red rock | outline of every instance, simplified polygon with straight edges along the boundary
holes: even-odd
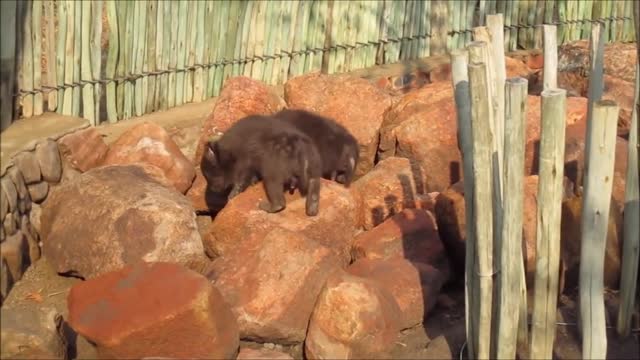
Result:
[[[619,111],[618,124],[618,136],[625,136],[629,133],[631,125],[631,115],[634,105],[634,84],[633,82],[621,80],[617,78],[609,76],[604,76],[604,92],[602,98],[608,100],[612,100],[616,102],[620,109]]]
[[[237,321],[218,290],[209,283],[205,277],[173,263],[148,263],[140,262],[74,285],[68,294],[69,324],[78,333],[96,344],[98,355],[103,358],[136,358],[156,356],[182,358],[234,358],[238,352],[239,342]]]
[[[433,200],[427,193],[427,184],[425,172],[420,166],[412,165],[408,159],[396,157],[392,157],[381,161],[367,174],[352,184],[351,190],[358,204],[358,226],[368,230],[380,224],[387,218],[407,208],[424,208],[428,209],[433,207]]]
[[[341,271],[333,274],[329,277],[316,303],[309,325],[309,329],[305,343],[305,354],[307,358],[320,359],[375,359],[390,358],[390,353],[395,343],[401,327],[402,312],[389,291],[379,286],[375,281],[350,275]]]
[[[288,354],[279,351],[267,349],[259,349],[259,350],[247,348],[241,348],[237,358],[237,360],[293,360],[293,358]]]
[[[529,56],[527,58],[526,64],[528,68],[537,70],[539,69],[543,69],[544,67],[544,54],[542,53],[535,53],[537,54],[532,54]]]
[[[377,259],[361,259],[352,264],[347,270],[350,274],[375,281],[378,285],[391,293],[398,305],[402,313],[401,328],[406,329],[422,323],[426,316],[436,304],[439,292],[446,279],[440,271],[430,265],[417,262],[411,262],[398,256],[387,260]]]
[[[167,132],[160,126],[150,122],[144,122],[127,130],[111,145],[104,161],[104,165],[125,165],[143,162],[154,165],[163,170],[165,176],[179,192],[184,193],[190,187],[195,175],[195,169],[193,165],[182,153],[176,143],[172,140]]]
[[[280,97],[262,82],[243,76],[228,78],[224,83],[224,85],[211,113],[205,121],[203,125],[199,141],[195,153],[194,165],[199,166],[202,157],[204,146],[207,140],[215,134],[220,132],[224,132],[234,123],[238,120],[246,116],[256,114],[269,115],[283,109],[286,105]]]
[[[191,266],[198,266],[205,258],[195,219],[195,213],[188,200],[174,189],[164,186],[142,167],[135,165],[115,165],[93,169],[79,176],[75,181],[64,183],[52,190],[47,200],[42,207],[41,228],[44,247],[43,252],[57,272],[64,273],[72,271],[85,278],[90,278],[140,260],[151,261],[171,261]]]
[[[445,249],[438,233],[438,227],[434,216],[428,211],[417,209],[405,209],[374,228],[358,235],[354,240],[352,250],[352,258],[355,262],[360,259],[389,259],[395,257],[404,258],[411,262],[428,264],[438,269],[444,276],[444,281],[448,280],[449,272],[449,264]]]
[[[340,266],[338,259],[331,250],[297,232],[276,227],[263,238],[257,241],[244,241],[221,257],[214,261],[210,278],[231,306],[238,319],[241,338],[259,342],[286,343],[290,344],[304,342],[310,317],[317,297],[327,277]]]
[[[561,244],[562,251],[561,262],[561,279],[560,290],[572,288],[578,285],[578,280],[580,257],[580,250],[582,234],[581,229],[581,220],[583,197],[575,196],[563,201],[562,207],[562,221]],[[604,258],[605,259],[603,276],[604,286],[610,289],[618,289],[619,281],[621,266],[621,258],[622,242],[621,231],[617,230],[616,217],[615,204],[612,203],[609,217]]]
[[[297,108],[312,111],[334,119],[352,133],[360,145],[360,158],[356,170],[356,179],[366,173],[373,167],[379,140],[379,132],[384,113],[391,104],[391,97],[365,79],[346,75],[329,76],[317,73],[311,73],[288,80],[285,86],[285,98],[289,108]]]
[[[263,188],[262,183],[255,184],[234,198],[217,214],[210,228],[208,235],[203,238],[204,247],[208,255],[212,257],[223,255],[234,248],[240,247],[242,242],[262,239],[275,227],[281,227],[302,234],[337,253],[346,264],[350,260],[349,251],[356,229],[356,203],[349,190],[337,183],[326,180],[322,180],[320,196],[319,215],[312,217],[305,215],[305,199],[300,197],[298,193],[294,195],[286,194],[287,202],[285,210],[274,214],[269,214],[258,208],[259,202],[266,198]]]
[[[65,136],[58,140],[59,151],[72,167],[82,172],[88,171],[88,170],[101,165],[108,151],[108,147],[102,138],[101,134],[93,126],[89,128],[72,133]]]

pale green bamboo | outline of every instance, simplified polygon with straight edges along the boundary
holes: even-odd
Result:
[[[558,17],[558,22],[562,23],[562,22],[566,21],[566,0],[558,0],[555,5],[557,9]],[[558,43],[560,45],[564,43],[565,35],[567,31],[567,25],[558,25],[557,29]]]
[[[317,36],[323,33],[322,24],[323,19],[320,16],[320,8],[323,2],[319,1],[314,1],[311,6],[310,13],[310,29],[306,41],[306,48],[311,49],[318,48],[322,48],[322,45],[318,45],[319,37]],[[315,65],[319,63],[318,60],[322,56],[322,52],[311,52],[307,55],[304,70],[305,73],[316,70]]]
[[[511,20],[510,22],[511,26],[519,25],[519,17],[520,1],[514,1],[516,0],[508,2],[511,4],[511,12],[510,16]],[[518,28],[511,28],[509,37],[510,41],[509,44],[508,51],[514,51],[517,49],[518,37]]]
[[[109,44],[105,74],[106,78],[115,78],[118,58],[119,42],[119,32],[121,31],[116,6],[116,0],[106,0],[107,19],[109,30]],[[110,124],[117,122],[116,88],[116,82],[110,82],[106,84],[106,104],[107,118]]]
[[[223,2],[219,2],[219,15],[216,16],[219,20],[216,31],[217,37],[217,41],[215,45],[215,61],[219,62],[227,57],[225,51],[232,45],[228,44],[229,40],[228,32],[226,31],[229,21],[232,16],[230,14],[232,3],[225,1]],[[235,64],[233,65],[219,65],[215,67],[214,81],[213,96],[217,96],[220,92],[224,79],[225,69],[240,69],[239,64]],[[236,51],[235,38],[232,51]],[[234,15],[237,21],[239,15],[237,13]],[[241,51],[239,45],[237,48],[238,52]]]
[[[172,2],[164,2],[170,4],[170,16],[171,23],[169,28],[167,29],[170,36],[170,45],[168,50],[169,56],[168,69],[177,70],[178,52],[178,30],[180,19],[180,4],[177,0]],[[168,74],[168,89],[167,108],[173,108],[176,104],[176,95],[178,86],[177,83],[178,74],[175,70]]]
[[[584,0],[584,7],[582,17],[584,19],[590,19],[592,18],[593,6],[593,1],[591,0]],[[589,36],[591,28],[591,26],[590,22],[585,22],[582,26],[581,34],[580,38],[583,39],[587,39]]]
[[[206,1],[200,1],[196,3],[196,12],[195,14],[196,20],[195,49],[191,50],[195,52],[195,63],[199,64],[203,64],[205,59],[204,57],[205,53],[205,23]],[[205,93],[206,79],[203,67],[197,67],[193,76],[193,102],[202,102],[205,98]]]
[[[488,0],[487,5],[487,15],[494,14],[496,14],[496,6],[497,8],[496,0]]]
[[[282,50],[288,52],[293,50],[295,31],[299,2],[298,0],[294,0],[292,1],[285,1],[285,15],[283,21],[283,28],[286,32],[283,37]],[[279,77],[282,84],[287,81],[289,77],[289,71],[291,60],[291,56],[286,56],[282,58]]]
[[[614,41],[624,41],[625,22],[615,20],[612,22],[616,23],[616,31]],[[625,14],[626,6],[626,1],[616,1],[614,4],[615,12],[616,16],[620,17],[627,16],[631,15],[631,12]]]
[[[302,24],[302,29],[299,46],[299,50],[306,50],[306,38],[308,37],[310,12],[311,12],[311,2],[306,2],[304,9],[303,17],[304,21]],[[297,74],[299,75],[304,74],[304,67],[306,62],[307,54],[303,53],[297,57],[296,65],[297,67]]]
[[[264,56],[269,38],[266,36],[273,33],[267,30],[270,21],[269,16],[272,7],[273,1],[261,1],[259,4],[259,12],[257,16],[256,28],[259,30],[254,32],[256,32],[256,40],[254,54],[257,57]],[[252,64],[251,77],[257,80],[262,80],[265,65],[264,61],[258,58]],[[263,31],[259,31],[260,29],[264,29]]]
[[[554,12],[554,8],[556,5],[556,0],[546,0],[544,3],[544,23],[547,24],[551,24],[553,21]]]
[[[23,71],[24,63],[24,53],[29,50],[17,51],[17,49],[22,49],[24,45],[24,27],[26,23],[24,18],[26,14],[26,9],[28,5],[28,2],[17,1],[15,5],[16,6],[15,35],[15,59],[14,63],[15,71],[15,78],[14,80],[17,84],[17,89],[23,89],[24,87]],[[20,112],[22,107],[22,101],[25,96],[17,96],[11,100],[13,110],[11,116],[12,120],[20,116]],[[13,93],[13,88],[6,90],[10,93]],[[3,23],[3,27],[8,27],[7,23]]]
[[[92,2],[86,1],[81,2],[82,12],[82,23],[81,32],[82,36],[81,41],[81,80],[85,81],[92,81],[91,56],[90,37],[91,29],[91,19],[92,21],[91,10]],[[88,120],[91,125],[96,126],[97,124],[95,117],[94,86],[90,82],[86,82],[82,87],[82,103],[83,117]]]
[[[57,86],[62,86],[65,81],[65,54],[67,30],[68,10],[68,4],[66,1],[62,1],[57,4],[58,15],[57,13],[58,23],[58,27],[55,57],[56,55],[56,80]],[[65,89],[59,89],[57,97],[58,102],[56,111],[60,114],[63,114],[63,108]]]
[[[215,62],[215,53],[218,44],[215,37],[217,36],[217,25],[219,25],[220,15],[218,10],[220,3],[210,0],[206,2],[206,6],[204,18],[204,54],[203,59],[207,64],[211,64]],[[212,66],[204,69],[204,85],[203,94],[204,98],[209,98],[213,96],[213,91],[215,80],[215,67]]]
[[[528,25],[529,15],[533,9],[530,5],[528,0],[520,0],[518,3],[518,13],[519,15],[518,20],[518,24],[523,25]],[[522,48],[528,48],[529,37],[528,35],[529,29],[526,27],[521,27],[518,31],[518,35],[517,45]],[[515,48],[511,50],[516,50]]]
[[[163,22],[162,27],[162,54],[159,55],[162,57],[162,65],[161,69],[166,70],[171,66],[169,62],[172,55],[171,52],[172,36],[175,28],[170,27],[173,21],[172,16],[172,3],[167,1],[162,1]],[[161,98],[160,107],[163,111],[168,108],[169,95],[172,87],[169,83],[170,74],[166,73],[161,75]]]
[[[136,61],[135,74],[140,74],[148,68],[146,56],[146,52],[147,38],[146,34],[147,26],[147,6],[146,2],[136,2],[139,9],[139,16],[136,20],[137,29],[135,34],[137,41],[137,45],[135,53]],[[135,112],[136,116],[140,116],[144,114],[146,102],[148,82],[148,75],[135,80]]]
[[[134,44],[135,20],[138,17],[136,13],[136,6],[135,2],[119,3],[127,6],[127,18],[126,16],[127,28],[125,34],[125,40],[126,44],[125,49],[125,75],[133,74],[135,65],[134,56]],[[134,84],[131,80],[125,83],[124,94],[124,107],[123,114],[124,120],[133,117],[134,97]]]
[[[614,21],[610,20],[606,20],[604,21],[605,25],[605,42],[607,43],[611,41],[612,37],[611,29]],[[605,10],[604,17],[607,18],[611,17],[613,14],[613,1],[611,0],[603,0],[605,5]]]
[[[275,55],[280,54],[281,50],[283,35],[285,35],[283,25],[284,1],[276,1],[274,5],[275,33],[273,36],[273,40],[269,54],[270,55]],[[280,68],[281,59],[277,57],[272,60],[268,60],[268,71],[266,71],[267,77],[266,82],[273,85],[279,84]]]
[[[471,30],[477,24],[474,24],[475,1],[467,0],[466,3],[466,9],[465,30]],[[472,41],[472,36],[471,32],[465,32],[465,47]],[[517,14],[512,22],[513,24],[517,23]],[[517,5],[514,0],[514,6],[517,10]],[[434,25],[432,21],[432,31]],[[433,5],[432,8],[433,10]]]
[[[441,0],[431,1],[430,17],[432,38],[430,44],[430,55],[443,55],[447,53],[447,46],[446,42],[448,37],[448,31],[449,27],[447,19],[448,19],[448,10],[446,4],[448,2]]]
[[[424,25],[422,35],[431,34],[431,24],[430,20],[431,8],[431,2],[424,2],[424,11],[422,15],[422,22]],[[430,54],[430,37],[426,37],[426,38],[422,40],[422,48],[421,57],[428,57]],[[458,16],[458,29],[461,29],[461,21],[462,17]],[[452,44],[456,47],[459,40]],[[458,5],[458,9],[460,9],[460,5]],[[458,35],[458,40],[460,37]]]
[[[245,50],[246,52],[244,58],[252,60],[245,63],[243,71],[244,76],[251,77],[252,66],[253,60],[255,53],[256,41],[258,31],[249,30]],[[260,6],[261,2],[255,2],[251,8],[250,19],[250,29],[255,29],[258,19],[258,15],[260,12]],[[253,4],[250,1],[249,4]]]
[[[402,20],[401,15],[404,13],[405,1],[392,1],[390,5],[389,25],[387,29],[388,37],[392,39],[400,38],[402,35]],[[393,63],[399,60],[400,43],[396,42],[391,42],[386,45],[385,52],[385,63]]]
[[[147,25],[146,48],[145,46],[146,54],[145,65],[146,69],[145,72],[152,72],[157,70],[156,56],[157,52],[157,42],[158,35],[156,31],[158,18],[157,14],[158,0],[147,0]],[[155,106],[156,84],[157,75],[150,75],[147,77],[146,96],[146,100],[144,105],[145,109],[144,113],[150,113],[158,109]]]
[[[592,8],[592,4],[588,1],[579,1],[577,16],[576,15],[577,20],[581,20],[590,19],[589,13],[591,12]],[[577,39],[583,39],[589,36],[585,36],[586,34],[584,30],[585,26],[588,22],[583,23],[585,24],[577,24],[576,27],[576,35],[575,35]]]
[[[192,2],[188,2],[186,35],[185,50],[186,54],[185,67],[191,68],[195,63],[195,54],[196,32],[197,22],[196,17],[198,2],[190,1]],[[193,101],[194,83],[194,71],[190,69],[185,72],[184,93],[184,103],[190,103]]]
[[[418,8],[414,17],[413,36],[419,36],[423,34],[424,28],[423,29],[422,15],[424,12],[424,6],[425,2],[419,0],[417,3]],[[421,57],[421,53],[422,39],[417,38],[412,41],[413,42],[412,49],[412,58],[417,59]],[[448,36],[448,48],[450,48],[451,42],[451,37]]]
[[[118,44],[117,53],[116,76],[119,77],[123,77],[128,69],[128,56],[126,56],[127,46],[126,36],[125,36],[128,26],[127,16],[128,4],[114,0],[113,0],[118,23]],[[124,117],[124,107],[125,89],[126,85],[123,81],[116,84],[115,105],[117,118],[114,122]]]
[[[259,54],[264,60],[259,61],[255,64],[257,67],[257,78],[266,84],[270,84],[271,74],[271,70],[273,66],[273,59],[265,58],[263,57],[273,55],[274,41],[275,41],[276,33],[279,29],[277,27],[277,16],[276,11],[278,10],[273,8],[279,4],[274,0],[270,1],[267,1],[264,13],[262,17],[264,27],[262,47]]]
[[[55,28],[54,23],[56,18],[55,14],[53,1],[47,1],[45,4],[45,18],[47,21],[47,31],[46,35],[47,39],[47,56],[46,54],[47,62],[47,85],[55,88],[57,75],[56,74],[57,69],[55,52],[56,50],[56,45]],[[48,111],[55,111],[57,108],[57,103],[58,93],[56,89],[48,93],[47,98],[47,107]]]
[[[449,45],[449,49],[454,50],[459,48],[463,46],[460,42],[460,37],[459,30],[461,30],[461,19],[464,15],[462,9],[466,7],[464,1],[453,1],[448,4],[449,9],[450,9],[449,13],[451,20],[451,24],[453,33],[451,37],[450,36],[448,41]]]
[[[130,58],[129,69],[129,74],[136,74],[137,53],[138,41],[138,27],[137,23],[140,17],[139,2],[131,2],[131,7],[130,14],[132,13],[135,20],[131,20],[130,47],[128,54]],[[137,79],[136,80],[130,81],[129,92],[130,101],[125,100],[125,105],[129,103],[127,118],[133,117],[135,115],[136,99],[136,89]]]
[[[303,41],[305,34],[304,29],[306,28],[306,24],[308,20],[308,8],[310,4],[308,1],[300,1],[298,6],[296,20],[292,50],[295,51],[300,51],[303,45]],[[291,57],[289,71],[289,77],[293,77],[299,75],[303,67],[300,63],[304,64],[304,56],[296,54]],[[338,5],[336,2],[334,6]]]
[[[226,37],[228,44],[227,52],[225,54],[224,58],[228,60],[239,59],[244,59],[246,56],[246,44],[245,35],[248,35],[250,29],[253,24],[250,19],[251,17],[253,2],[249,1],[247,2],[231,1],[229,12],[229,20],[228,24],[229,33]],[[245,62],[237,62],[230,66],[225,66],[223,81],[231,74],[234,76],[242,75],[246,66]]]
[[[402,35],[404,39],[401,43],[401,59],[406,60],[410,59],[411,55],[411,40],[407,38],[412,37],[413,16],[416,11],[416,0],[408,0],[405,12],[404,23]]]
[[[75,12],[74,23],[74,30],[76,35],[74,39],[73,78],[74,83],[79,83],[81,78],[81,54],[82,30],[82,2],[78,1],[74,1]],[[81,94],[81,88],[78,86],[73,86],[72,116],[80,116]]]
[[[21,15],[22,24],[18,23],[22,29],[16,47],[22,49],[22,59],[17,59],[20,63],[18,76],[19,88],[28,91],[33,90],[33,73],[34,71],[33,56],[32,25],[31,27],[32,17],[32,13],[33,1],[27,0],[22,2],[18,2],[18,8]],[[24,94],[21,98],[22,116],[28,118],[33,116],[33,110],[34,96],[31,94]]]
[[[235,35],[240,39],[240,46],[238,47],[239,53],[238,59],[247,59],[248,57],[249,43],[252,31],[249,30],[252,28],[254,7],[258,4],[249,0],[243,9],[234,9],[234,3],[232,3],[231,11],[238,11],[237,16],[239,23],[237,28],[243,30]],[[245,70],[247,67],[247,63],[243,61],[243,62],[237,65],[234,65],[234,75],[245,75]],[[237,66],[238,74],[235,70]],[[233,19],[232,15],[229,19]]]
[[[544,12],[545,0],[537,0],[534,8],[535,10],[535,16],[534,21],[532,25],[540,25],[544,23],[544,17],[545,13]],[[542,26],[538,26],[534,29],[533,48],[537,49],[541,49],[543,44],[542,33]]]
[[[97,80],[101,79],[102,71],[102,50],[101,46],[102,32],[102,21],[93,21],[92,26],[91,52],[92,74],[93,79]],[[102,84],[94,84],[95,115],[96,123],[99,124],[102,117],[101,105],[102,91]],[[94,0],[92,7],[92,15],[93,19],[103,19],[103,0]]]
[[[178,106],[184,104],[185,94],[184,95],[186,73],[182,70],[185,68],[187,53],[186,45],[187,37],[188,2],[182,0],[179,4],[178,26],[177,31],[177,60],[176,65],[181,71],[177,72],[176,77],[176,94],[175,105]]]
[[[324,47],[326,32],[327,21],[328,1],[318,1],[318,26],[316,31],[314,35],[314,48],[318,48],[320,49]],[[322,67],[323,52],[316,52],[313,57],[313,71],[320,71]]]
[[[34,1],[32,4],[32,23],[31,21],[33,40],[33,88],[41,88],[42,71],[41,62],[42,50],[41,52],[42,36],[42,7],[43,3],[40,1]],[[43,94],[39,92],[33,95],[33,115],[37,116],[43,114]]]
[[[580,11],[584,3],[585,2],[579,1],[571,1],[572,8],[571,6],[572,11],[570,19],[576,21],[580,19]],[[576,41],[580,39],[581,31],[581,26],[577,23],[573,23],[571,26],[571,41]]]
[[[623,29],[623,40],[621,41],[628,42],[633,41],[632,33],[633,33],[633,1],[625,1],[624,4],[623,16],[631,17],[631,20],[626,20],[622,23],[624,24]]]
[[[73,57],[73,52],[75,48],[75,20],[76,8],[74,2],[70,0],[65,1],[67,12],[66,10],[67,26],[67,35],[65,41],[65,48],[64,53],[66,56],[64,62],[65,69],[64,70],[64,83],[69,84],[73,83],[73,70],[74,66]],[[67,87],[64,91],[62,106],[62,114],[67,115],[71,115],[73,112],[73,87]]]
[[[368,26],[368,44],[366,48],[367,50],[367,54],[365,66],[368,67],[374,66],[376,63],[376,57],[377,47],[371,43],[378,41],[379,28],[380,24],[379,14],[381,13],[382,9],[381,4],[382,6],[382,1],[369,1]]]
[[[486,6],[487,4],[487,0],[478,0],[478,22],[477,26],[483,26],[486,24],[487,12]]]
[[[361,41],[364,34],[361,27],[362,21],[362,15],[364,11],[363,6],[364,6],[363,1],[354,1],[347,4],[348,8],[345,12],[346,20],[346,24],[343,30],[346,34],[346,44],[342,44],[345,45],[356,46],[356,48],[350,48],[345,50],[345,68],[348,71],[356,67],[359,67],[358,61],[362,55],[361,49],[357,43]]]
[[[336,31],[336,36],[335,34],[333,45],[343,45],[346,37],[344,34],[344,30],[347,24],[348,16],[348,10],[350,5],[352,6],[356,5],[356,2],[336,2],[334,5],[334,28]],[[345,60],[346,60],[346,49],[341,47],[336,47],[334,67],[332,73],[339,73],[343,72]],[[357,37],[359,41],[361,39],[359,30]],[[362,4],[357,3],[357,7]]]
[[[504,1],[504,15],[504,20],[505,26],[511,26],[513,7],[518,4],[514,1]],[[505,27],[504,36],[504,51],[507,52],[510,50],[511,34],[511,30]]]
[[[165,12],[164,1],[159,1],[156,8],[156,27],[155,31],[157,35],[155,41],[156,53],[154,54],[156,61],[156,68],[159,70],[165,70],[167,66],[166,65],[165,48],[166,38],[164,32]],[[154,96],[155,100],[153,104],[154,111],[163,109],[163,101],[164,103],[166,85],[165,78],[166,74],[161,74],[155,77],[155,91]],[[168,12],[166,14],[168,18]]]

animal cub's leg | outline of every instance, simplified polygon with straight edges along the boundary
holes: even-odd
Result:
[[[267,201],[261,201],[259,206],[261,210],[263,210],[269,213],[276,213],[282,211],[286,206],[286,201],[284,197],[284,191],[282,191],[282,186],[283,182],[278,178],[268,178],[263,180],[264,188],[267,195]]]
[[[305,208],[307,216],[317,216],[319,209],[320,185],[320,178],[310,178],[308,184],[308,192],[306,196],[306,208]]]
[[[230,200],[248,188],[251,184],[254,177],[251,173],[246,165],[239,162],[234,169],[233,178],[233,187],[228,196],[228,200]]]

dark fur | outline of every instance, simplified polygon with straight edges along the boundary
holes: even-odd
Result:
[[[357,141],[353,135],[344,127],[333,120],[305,110],[294,110],[284,109],[273,116],[291,124],[311,138],[314,142],[319,152],[322,162],[322,176],[327,179],[334,180],[349,187],[354,175],[356,165],[359,159],[359,146]]]
[[[274,117],[254,115],[243,118],[230,127],[219,140],[209,142],[203,158],[201,168],[210,189],[216,192],[227,191],[231,188],[228,198],[233,198],[257,180],[262,180],[268,200],[260,204],[261,209],[271,213],[278,212],[284,209],[286,205],[283,188],[297,187],[302,195],[306,197],[306,214],[312,217],[318,213],[320,184],[322,165],[319,153],[314,143],[308,136],[288,123]]]

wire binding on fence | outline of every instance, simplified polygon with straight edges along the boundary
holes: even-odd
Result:
[[[382,39],[376,41],[360,42],[356,42],[352,45],[348,44],[338,44],[326,47],[318,48],[309,48],[301,50],[291,51],[287,51],[283,50],[278,53],[270,55],[254,55],[246,58],[229,60],[225,59],[212,63],[204,64],[196,64],[182,68],[169,68],[162,70],[151,71],[119,77],[94,80],[82,80],[75,82],[67,83],[57,86],[43,86],[29,90],[20,89],[18,92],[13,94],[13,98],[28,95],[32,95],[71,88],[78,86],[102,84],[105,85],[114,82],[118,84],[126,82],[133,82],[141,78],[149,76],[155,76],[172,73],[178,73],[190,71],[194,71],[199,68],[208,69],[213,67],[240,64],[252,63],[258,60],[262,61],[280,59],[284,57],[292,58],[298,55],[306,55],[326,52],[339,49],[351,50],[368,46],[375,46],[414,40],[421,40],[432,37],[431,32],[426,34]],[[546,25],[565,25],[591,23],[602,23],[606,21],[632,21],[631,17],[612,16],[606,18],[588,19],[568,20],[560,22],[554,22],[542,24],[524,25],[519,24],[511,25],[504,25],[504,30],[537,28]],[[470,29],[448,31],[446,35],[464,34],[474,32]]]

